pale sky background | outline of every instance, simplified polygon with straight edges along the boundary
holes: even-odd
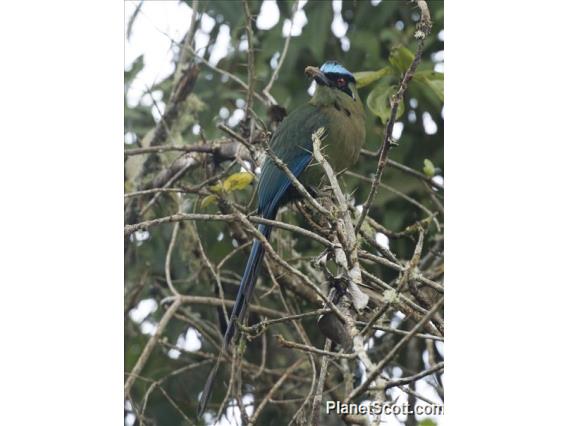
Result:
[[[172,46],[172,40],[180,41],[188,27],[191,20],[192,11],[190,7],[177,1],[145,1],[134,24],[129,40],[125,40],[125,66],[127,70],[139,55],[144,54],[144,68],[132,83],[127,94],[127,102],[131,107],[140,103],[153,107],[153,117],[157,120],[164,108],[161,91],[151,92],[157,106],[153,105],[152,99],[145,92],[156,83],[171,74],[174,70]],[[302,0],[292,22],[288,19],[281,19],[275,0],[264,0],[257,21],[257,28],[267,30],[277,25],[281,25],[283,37],[292,32],[292,37],[300,35],[303,27],[308,23],[303,7],[308,1]],[[150,335],[155,332],[156,323],[147,317],[157,309],[157,301],[153,299],[144,299],[129,314],[130,319],[139,324],[142,332]],[[343,50],[349,50],[349,40],[346,36],[347,26],[340,15],[342,0],[333,0],[334,18],[332,24],[332,32],[341,42]],[[213,49],[211,62],[215,64],[230,51],[230,28],[226,25],[222,25]],[[196,49],[198,53],[209,42],[209,33],[214,25],[214,19],[204,14],[195,35]],[[191,327],[177,339],[176,346],[187,351],[195,351],[201,348],[200,334]],[[416,391],[425,397],[440,404],[442,403],[434,389],[423,379],[416,382]],[[214,426],[241,426],[239,409],[235,407],[228,410],[228,416],[221,419]],[[424,113],[422,120],[426,134],[433,134],[437,132],[437,126],[428,113]],[[138,5],[139,1],[125,1],[125,29],[132,14]],[[407,394],[396,388],[391,388],[388,392],[401,405],[407,401]],[[406,417],[381,416],[385,426],[398,426]],[[236,109],[229,119],[229,124],[236,125],[244,116],[241,109]],[[443,50],[433,55],[432,59],[437,62],[436,71],[443,71]],[[396,123],[392,135],[398,139],[403,131],[403,123]],[[444,425],[442,416],[417,416],[418,420],[432,418],[440,425]],[[388,237],[379,233],[376,241],[388,247]],[[148,236],[147,231],[137,234],[137,238],[141,244]],[[135,415],[129,414],[126,419],[126,425],[133,425]],[[179,357],[180,351],[173,349],[168,353],[171,358]],[[401,370],[395,367],[393,378],[401,377]],[[231,111],[220,111],[220,117],[228,118]],[[244,395],[245,403],[254,401],[252,395]],[[392,327],[396,325],[402,317],[393,319]],[[437,346],[443,354],[443,344],[437,341]],[[126,142],[132,142],[131,134],[124,137]],[[246,42],[235,48],[246,50]],[[205,420],[212,425],[212,417],[206,415]],[[372,5],[378,5],[381,0],[371,0]],[[443,40],[443,32],[438,36]],[[428,365],[428,361],[425,356],[424,362]],[[419,400],[418,404],[427,405]],[[396,25],[405,25],[401,21]],[[438,177],[439,182],[443,182],[442,178]],[[250,406],[249,416],[253,410]],[[313,87],[308,92],[313,92]]]

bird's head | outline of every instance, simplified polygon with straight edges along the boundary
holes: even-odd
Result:
[[[326,61],[319,69],[312,66],[305,67],[305,73],[310,77],[314,79],[318,85],[328,87],[342,91],[355,100],[355,79],[352,73],[336,61]]]

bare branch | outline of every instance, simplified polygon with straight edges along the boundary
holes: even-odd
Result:
[[[283,64],[287,54],[292,34],[291,28],[285,40],[284,46],[279,58],[276,66],[269,81],[263,90],[263,93],[268,100],[272,105],[277,105],[278,103],[270,93],[272,87],[278,76],[278,74]],[[293,6],[290,19],[293,20],[299,4],[299,0],[296,0]]]
[[[378,377],[382,370],[401,348],[403,346],[430,320],[442,304],[444,299],[440,298],[432,308],[416,325],[412,330],[395,345],[381,360],[376,366],[373,371],[370,372],[366,380],[359,386],[351,392],[346,401],[351,401],[355,398],[363,393],[370,385],[376,377]]]
[[[287,348],[298,349],[302,351],[309,352],[321,355],[329,356],[339,358],[354,359],[357,355],[353,353],[347,354],[336,352],[330,352],[327,350],[323,350],[313,347],[289,341],[284,339],[280,334],[275,337],[280,345]]]
[[[427,34],[429,34],[431,27],[430,15],[425,0],[418,0],[419,6],[422,12],[421,20],[418,26],[419,28],[415,35],[419,42],[415,56],[411,64],[404,75],[397,91],[391,101],[391,113],[386,128],[382,146],[379,155],[377,169],[373,177],[373,181],[369,195],[363,206],[363,210],[355,228],[357,233],[361,227],[364,220],[367,215],[372,204],[385,167],[387,163],[388,153],[392,144],[392,133],[394,124],[396,120],[399,105],[403,98],[409,84],[413,77],[420,62],[424,48],[424,40]]]
[[[124,392],[127,397],[130,395],[130,391],[132,386],[144,367],[165,328],[171,319],[173,315],[179,307],[181,303],[181,299],[177,296],[173,302],[165,312],[157,326],[155,333],[150,338],[127,379],[124,388]]]

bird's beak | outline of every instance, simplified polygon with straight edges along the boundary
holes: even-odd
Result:
[[[314,79],[317,83],[321,85],[330,86],[331,82],[320,69],[312,66],[307,66],[305,69],[305,74]]]

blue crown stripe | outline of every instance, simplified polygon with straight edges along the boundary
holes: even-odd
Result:
[[[353,78],[353,74],[340,64],[334,61],[328,61],[323,64],[320,68],[320,70],[324,73],[331,73],[347,75]]]

